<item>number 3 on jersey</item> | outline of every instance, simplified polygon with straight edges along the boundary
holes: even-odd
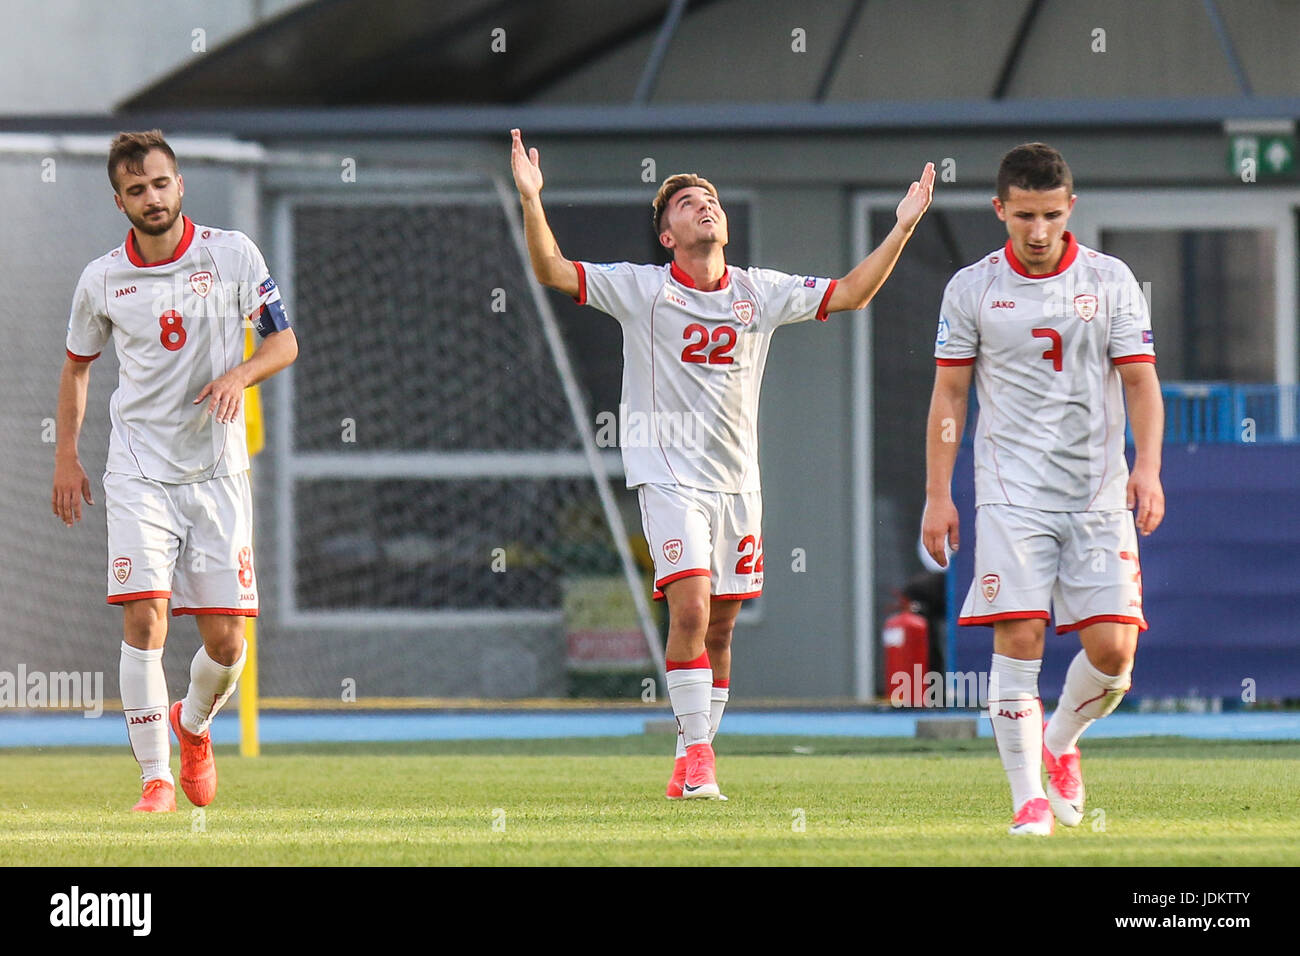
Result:
[[[683,330],[683,338],[688,342],[681,354],[681,359],[684,363],[729,365],[734,363],[734,358],[728,354],[737,343],[737,333],[733,328],[726,326],[716,327],[712,334],[712,341],[719,344],[705,356],[704,352],[710,340],[710,335],[706,327],[698,323],[692,323]]]
[[[168,310],[159,317],[159,324],[161,329],[160,341],[164,348],[170,351],[178,351],[184,346],[187,339],[187,332],[183,326],[183,318],[180,313],[174,310]]]

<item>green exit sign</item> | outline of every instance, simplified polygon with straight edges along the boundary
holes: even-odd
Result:
[[[1248,182],[1258,179],[1289,176],[1295,172],[1297,142],[1295,135],[1265,134],[1237,134],[1229,138],[1228,161],[1229,171],[1233,176]]]

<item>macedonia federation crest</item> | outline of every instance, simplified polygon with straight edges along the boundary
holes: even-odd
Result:
[[[1073,301],[1076,313],[1083,321],[1088,322],[1096,315],[1098,307],[1098,299],[1096,295],[1091,293],[1084,293],[1075,296]]]
[[[132,570],[132,562],[130,558],[124,556],[113,559],[112,568],[114,575],[120,584],[125,584]]]
[[[189,282],[194,292],[201,297],[206,298],[212,288],[213,282],[213,275],[211,271],[205,270],[192,274],[189,278]]]

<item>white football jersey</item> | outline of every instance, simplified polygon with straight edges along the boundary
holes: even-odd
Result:
[[[243,408],[231,424],[219,424],[206,412],[209,400],[192,404],[203,387],[243,361],[245,319],[251,319],[262,336],[288,327],[278,290],[256,245],[240,232],[197,226],[186,216],[183,236],[169,260],[145,264],[130,231],[123,245],[90,263],[81,275],[73,301],[66,342],[67,356],[78,361],[94,360],[112,335],[120,366],[119,384],[110,401],[111,434],[106,471],[171,483],[187,483],[246,471],[249,467]]]
[[[1066,250],[1054,273],[1031,277],[1013,254],[1011,243],[955,274],[943,296],[935,353],[938,365],[973,365],[979,410],[974,442],[977,505],[998,503],[1058,512],[1121,510],[1126,507],[1125,406],[1118,364],[1155,361],[1148,305],[1130,269],[1120,260],[1082,246],[1067,231]]]
[[[628,488],[648,483],[686,486],[711,491],[736,493],[760,490],[757,424],[761,383],[772,333],[781,325],[815,318],[822,320],[837,280],[794,276],[766,269],[728,267],[718,290],[701,292],[678,266],[623,263],[575,263],[579,276],[578,303],[591,305],[615,317],[623,326],[624,358],[619,434]]]

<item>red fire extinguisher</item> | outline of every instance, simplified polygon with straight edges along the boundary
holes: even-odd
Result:
[[[900,598],[899,610],[884,622],[883,636],[886,683],[885,692],[888,699],[903,706],[924,707],[924,691],[925,675],[928,669],[929,639],[926,619],[918,613],[918,605],[914,602],[906,602]]]

